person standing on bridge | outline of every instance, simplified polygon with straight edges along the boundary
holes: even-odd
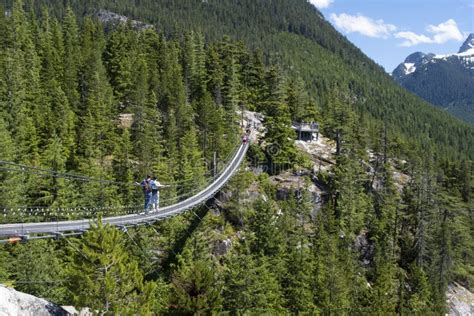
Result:
[[[154,176],[150,182],[151,192],[151,202],[150,200],[151,207],[153,211],[158,211],[159,207],[159,190],[160,188],[169,187],[165,185],[163,185],[158,181],[156,176]]]
[[[152,180],[150,175],[147,175],[145,179],[140,183],[136,183],[136,184],[141,186],[144,194],[144,208],[145,212],[148,212],[148,210],[150,203],[152,195],[152,191],[150,183]]]

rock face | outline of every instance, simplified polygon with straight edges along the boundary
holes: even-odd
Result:
[[[335,162],[334,156],[336,152],[336,146],[334,142],[323,136],[321,134],[317,140],[309,142],[301,141],[295,141],[295,145],[300,149],[306,153],[309,154],[311,159],[314,163],[314,172],[324,171],[328,171]]]
[[[61,307],[45,300],[31,295],[19,292],[13,289],[7,288],[1,285],[0,286],[0,315],[17,316],[17,315],[26,316],[30,316],[65,315],[72,315]]]
[[[232,240],[228,238],[228,239],[216,241],[214,245],[214,249],[213,251],[214,255],[221,256],[222,256],[226,255],[232,246]]]
[[[100,10],[96,13],[96,17],[103,23],[117,23],[124,24],[128,22],[129,18],[125,16],[117,14],[117,13],[106,10]],[[130,19],[131,23],[131,25],[135,28],[142,30],[142,29],[146,29],[153,28],[153,25],[147,24],[143,22]]]
[[[474,294],[465,288],[458,284],[454,283],[449,286],[447,294],[447,301],[449,305],[449,316],[467,316],[474,315]]]
[[[312,218],[314,219],[321,208],[324,202],[327,198],[327,194],[324,188],[317,185],[314,178],[310,179],[313,181],[308,181],[308,177],[310,174],[306,171],[298,174],[288,171],[275,176],[270,177],[270,182],[276,186],[276,200],[288,200],[293,194],[296,198],[298,195],[298,187],[307,191],[311,200],[313,207],[311,214]]]
[[[361,264],[365,267],[369,266],[373,259],[375,246],[374,243],[369,240],[368,231],[366,230],[362,230],[356,238],[354,242],[354,246],[355,248],[359,254],[359,260]]]
[[[265,130],[265,129],[263,125],[264,118],[263,114],[256,112],[249,111],[245,110],[243,116],[244,123],[244,127],[247,128],[247,127],[253,129],[254,133],[250,134],[250,139],[252,142],[256,142],[258,138],[262,137]],[[242,116],[242,112],[241,111],[237,111],[238,116]]]

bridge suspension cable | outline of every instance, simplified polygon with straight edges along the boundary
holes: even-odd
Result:
[[[18,220],[32,215],[35,223],[0,224],[0,236],[10,236],[28,234],[59,233],[63,235],[73,235],[89,227],[89,219],[101,214],[105,216],[111,215],[116,217],[104,217],[104,221],[116,225],[133,225],[147,223],[176,215],[198,205],[214,195],[230,178],[235,173],[243,158],[248,148],[248,143],[243,143],[233,151],[229,153],[227,164],[215,174],[203,182],[202,186],[198,186],[192,190],[162,200],[163,206],[159,211],[148,214],[143,214],[143,206],[131,205],[126,206],[120,205],[116,206],[86,207],[68,207],[60,208],[44,207],[0,208],[0,222],[4,222],[1,217],[12,217]],[[0,161],[1,164],[15,167],[10,169],[24,168],[28,171],[39,171],[43,172],[42,176],[52,175],[58,177],[67,177],[72,176],[72,180],[91,181],[99,180],[107,183],[130,184],[122,182],[92,178],[22,165],[10,162]],[[41,222],[48,216],[54,217],[55,222]],[[167,204],[172,201],[176,204]],[[188,179],[192,182],[196,179]]]
[[[9,161],[0,160],[0,171],[15,172],[19,172],[24,173],[33,174],[46,177],[49,176],[57,178],[63,178],[67,180],[74,180],[86,182],[96,182],[102,184],[114,184],[124,186],[136,186],[136,182],[124,182],[112,180],[94,178],[78,174],[62,172],[60,171],[21,164]],[[173,181],[166,184],[172,186],[178,186],[183,183],[187,183],[195,181],[195,179],[188,179],[184,180]],[[235,154],[235,150],[229,152],[223,161],[226,161]],[[212,170],[209,170],[203,174],[204,176],[208,175],[212,175]],[[6,166],[8,167],[1,167]]]

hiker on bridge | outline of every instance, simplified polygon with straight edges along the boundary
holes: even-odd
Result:
[[[150,200],[151,209],[154,211],[158,211],[159,205],[159,189],[161,188],[168,187],[167,185],[163,185],[158,181],[156,176],[154,176],[150,182],[151,192],[151,202]]]
[[[147,212],[151,199],[152,195],[152,191],[150,183],[152,181],[152,177],[149,175],[147,175],[145,179],[141,182],[136,184],[141,186],[144,194],[144,208],[145,212]]]

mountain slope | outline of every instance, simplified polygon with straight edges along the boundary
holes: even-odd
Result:
[[[474,80],[474,34],[470,34],[462,46],[457,54],[444,55],[426,54],[418,52],[408,56],[404,63],[400,64],[393,72],[393,78],[405,88],[421,97],[427,101],[468,122],[474,123]]]
[[[377,130],[385,122],[391,135],[418,147],[426,143],[426,138],[435,145],[441,155],[466,155],[474,158],[474,139],[468,136],[474,134],[474,128],[455,119],[443,111],[434,109],[428,104],[415,97],[394,83],[381,67],[371,60],[333,28],[324,18],[321,13],[305,0],[278,0],[266,1],[244,0],[235,1],[227,0],[164,0],[154,1],[150,0],[136,1],[129,0],[111,1],[96,1],[72,2],[73,9],[82,15],[93,14],[100,9],[107,9],[130,17],[134,19],[156,24],[158,29],[171,36],[187,30],[201,31],[209,42],[227,35],[241,40],[251,47],[263,50],[268,60],[278,61],[285,66],[290,73],[303,79],[308,89],[320,105],[327,103],[327,94],[335,85],[347,95],[364,115],[376,119],[371,125]],[[48,5],[57,16],[63,16],[66,8],[51,0],[35,1],[36,6]]]

